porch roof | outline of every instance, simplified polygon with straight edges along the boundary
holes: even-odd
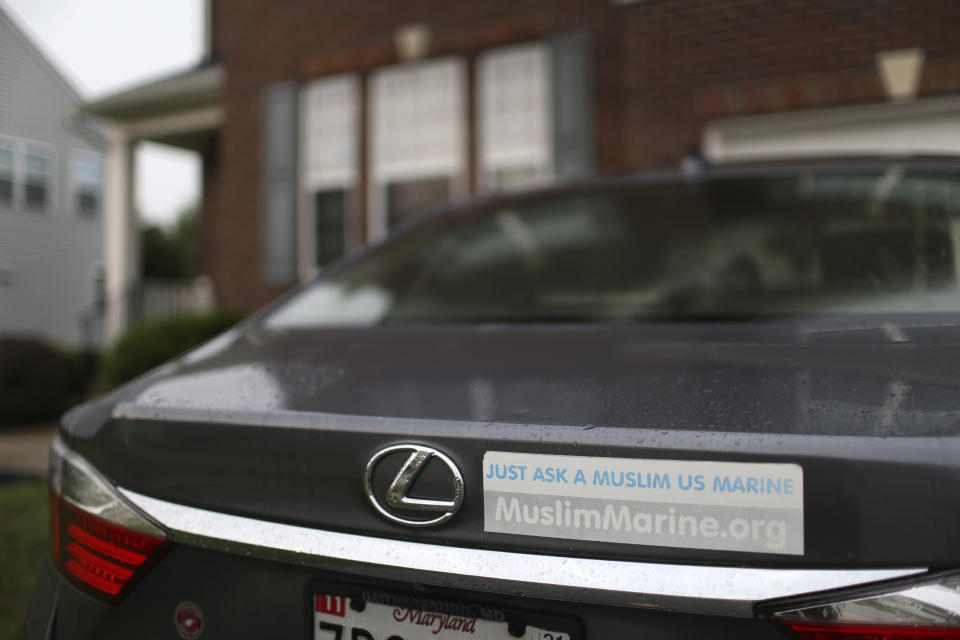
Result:
[[[112,125],[123,130],[130,139],[145,139],[194,150],[201,150],[211,134],[219,129],[222,119],[220,96],[224,75],[221,65],[208,63],[112,94],[84,104],[82,108],[85,112],[108,119]]]
[[[221,65],[204,65],[180,72],[103,97],[85,104],[83,110],[114,120],[134,120],[200,106],[218,103],[223,80],[223,73]]]

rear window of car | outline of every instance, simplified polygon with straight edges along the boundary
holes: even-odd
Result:
[[[433,217],[396,236],[358,260],[333,269],[271,313],[266,322],[273,327],[364,325],[391,323],[685,321],[762,318],[813,314],[960,311],[960,174],[945,170],[913,169],[895,165],[857,170],[809,170],[762,176],[742,174],[698,180],[678,178],[547,192]]]

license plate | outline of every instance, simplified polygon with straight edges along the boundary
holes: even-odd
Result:
[[[570,633],[529,626],[515,621],[509,622],[497,611],[468,606],[439,602],[426,602],[418,599],[398,600],[391,604],[369,602],[357,595],[351,596],[318,594],[313,597],[313,640],[465,640],[571,640]],[[422,602],[422,609],[411,605]]]

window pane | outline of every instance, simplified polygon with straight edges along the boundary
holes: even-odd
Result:
[[[292,323],[443,321],[646,320],[665,321],[725,318],[743,320],[799,315],[960,312],[960,173],[934,169],[908,170],[892,188],[886,172],[855,171],[846,174],[833,167],[822,173],[775,176],[734,175],[697,182],[625,183],[619,187],[590,187],[535,199],[527,197],[433,219],[294,299],[269,322]],[[344,308],[356,313],[345,319]]]
[[[542,175],[549,161],[547,52],[540,46],[510,48],[490,53],[481,59],[479,71],[480,114],[481,130],[480,134],[481,166],[489,175],[501,168],[533,167],[533,171],[528,171],[531,178]],[[494,180],[487,180],[494,186],[501,186]]]
[[[314,201],[316,220],[316,264],[321,267],[343,255],[345,243],[345,192],[341,190],[333,190],[314,193]]]
[[[28,207],[34,209],[41,209],[45,208],[47,200],[47,188],[45,184],[31,183],[28,182],[25,187],[25,202]]]
[[[450,182],[448,178],[444,177],[398,183],[392,183],[387,186],[387,217],[389,228],[416,216],[433,206],[443,203],[450,197]]]
[[[12,150],[7,148],[0,148],[0,206],[10,206],[13,201],[13,181],[14,155]]]
[[[26,153],[24,157],[26,174],[25,178],[24,201],[26,207],[35,210],[40,210],[46,207],[48,199],[49,161],[45,156],[34,153]]]
[[[76,180],[77,184],[87,186],[94,186],[99,187],[102,183],[102,167],[99,161],[91,159],[79,160],[76,165]]]
[[[545,172],[542,167],[532,166],[508,168],[495,170],[491,176],[491,186],[498,189],[508,189],[532,184],[542,180],[545,176]]]
[[[28,176],[41,176],[45,177],[48,171],[48,161],[46,157],[34,154],[26,154],[25,159],[25,165]]]
[[[356,85],[353,77],[342,77],[315,81],[307,86],[305,103],[306,109],[306,174],[308,180],[351,180],[355,169]]]
[[[98,155],[84,153],[77,156],[74,161],[74,173],[75,205],[78,213],[85,215],[93,215],[98,212],[102,196],[103,180],[103,169],[102,160]]]
[[[93,215],[98,212],[99,204],[99,192],[87,191],[80,190],[77,194],[77,209],[79,213],[86,215]]]
[[[415,167],[429,167],[440,172],[452,172],[460,165],[462,88],[460,82],[460,67],[453,61],[440,61],[409,68],[393,69],[381,72],[374,77],[373,86],[376,162],[376,172],[380,177],[389,178]]]

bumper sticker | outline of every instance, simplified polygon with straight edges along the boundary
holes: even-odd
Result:
[[[549,455],[490,451],[484,455],[483,476],[484,500],[484,530],[488,532],[629,544],[796,555],[803,555],[803,473],[798,464],[663,460]]]

